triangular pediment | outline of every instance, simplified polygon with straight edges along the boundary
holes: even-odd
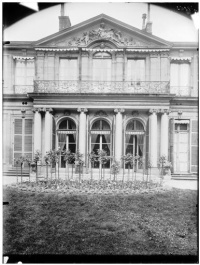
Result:
[[[103,14],[83,22],[42,39],[33,44],[37,47],[42,47],[67,48],[82,47],[86,48],[91,47],[94,43],[99,42],[104,42],[106,41],[111,43],[113,47],[118,48],[153,48],[160,47],[165,48],[171,46],[171,43],[157,37],[151,34],[147,33],[143,30],[140,30],[122,22],[112,18]]]

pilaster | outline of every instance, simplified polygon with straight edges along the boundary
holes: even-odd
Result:
[[[123,130],[122,125],[122,112],[123,114],[125,110],[123,109],[114,109],[115,114],[116,112],[116,117],[115,134],[115,158],[118,162],[119,161],[121,160],[122,152],[122,128]]]
[[[170,112],[170,110],[166,109],[161,109],[160,111],[162,115],[161,116],[161,136],[160,151],[160,155],[163,156],[163,155],[167,157],[168,160],[168,153],[169,137],[169,123],[168,116]]]
[[[78,150],[79,150],[81,154],[83,154],[84,163],[86,163],[86,134],[87,136],[86,131],[86,113],[89,111],[85,108],[78,108],[77,111],[80,112],[79,127],[79,145]]]
[[[151,162],[153,168],[157,168],[157,161],[158,157],[157,152],[157,116],[158,110],[156,109],[150,109],[149,112],[150,113],[149,120],[149,154],[149,158]]]
[[[34,108],[32,111],[34,112],[34,154],[37,150],[41,151],[42,149],[41,143],[42,137],[42,122],[41,113],[42,109],[38,108]]]

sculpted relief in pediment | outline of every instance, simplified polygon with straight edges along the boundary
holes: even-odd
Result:
[[[145,46],[150,45],[130,35],[123,33],[117,29],[106,26],[105,23],[101,23],[99,27],[95,29],[94,28],[83,32],[70,38],[70,37],[64,40],[58,42],[53,45],[62,46],[87,46],[92,42],[96,40],[109,40],[116,44],[118,46],[140,46],[138,47]]]

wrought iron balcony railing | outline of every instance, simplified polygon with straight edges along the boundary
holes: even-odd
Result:
[[[192,92],[192,87],[188,86],[170,86],[170,93],[175,94],[178,96],[191,96]]]
[[[138,82],[128,81],[71,81],[43,80],[35,80],[34,83],[34,92],[39,93],[126,93],[141,94],[139,93],[148,94],[166,94],[170,93],[169,82],[165,81],[142,81]]]
[[[17,94],[23,94],[32,93],[34,90],[34,86],[32,85],[14,85],[14,93]]]

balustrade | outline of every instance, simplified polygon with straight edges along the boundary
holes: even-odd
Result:
[[[152,82],[142,81],[138,82],[128,81],[123,82],[117,81],[62,81],[52,80],[54,81],[46,80],[38,80],[34,82],[34,92],[39,93],[131,93],[135,94],[139,93],[156,94],[168,94],[170,90],[169,87],[169,82],[164,81],[158,82],[160,81],[150,81]]]

